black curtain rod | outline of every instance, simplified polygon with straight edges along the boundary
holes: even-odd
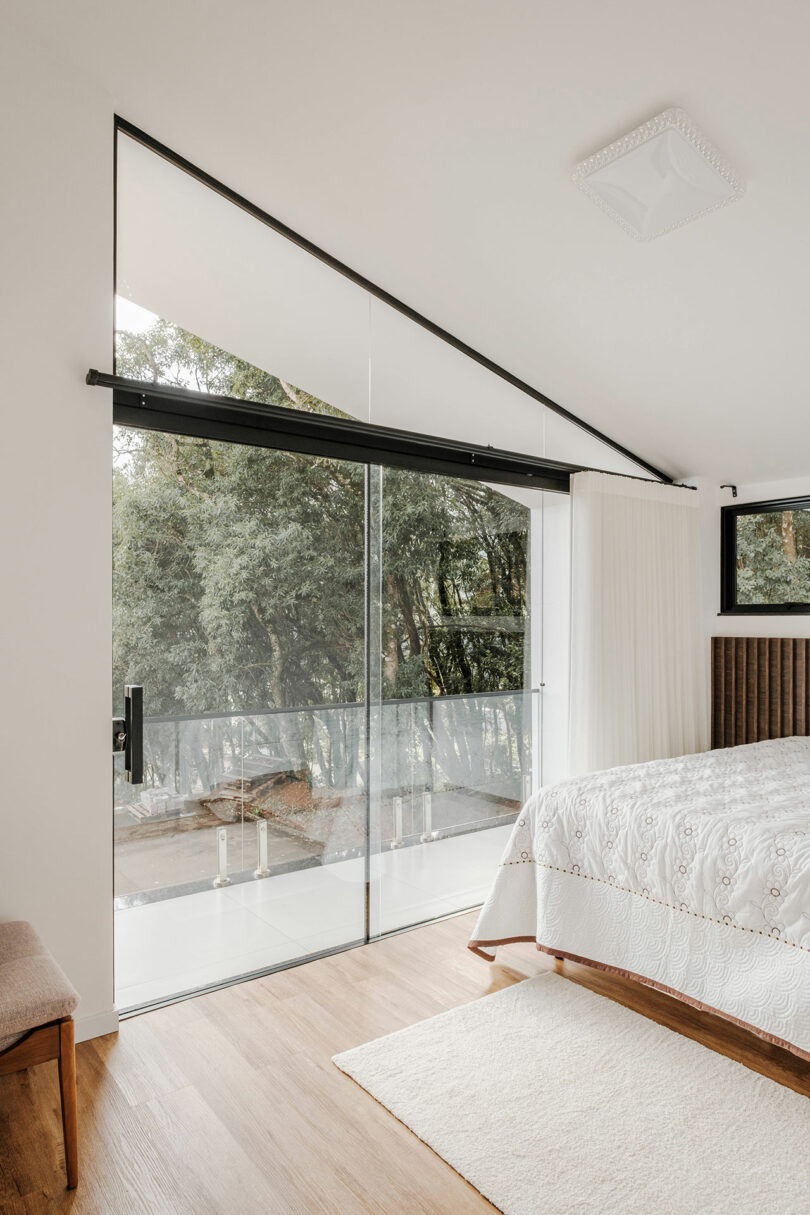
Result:
[[[582,470],[581,466],[538,458],[514,452],[347,419],[135,380],[90,369],[85,377],[88,384],[113,389],[113,420],[120,425],[249,444],[366,464],[378,464],[476,480],[565,493],[569,492],[571,474]]]
[[[530,385],[346,265],[297,232],[127,120],[116,115],[115,120],[116,130],[124,133],[211,189],[398,312],[503,380],[603,443],[665,483],[672,483],[673,478],[562,406],[540,391]]]
[[[576,471],[585,471],[596,472],[606,476],[617,477],[624,479],[632,479],[642,481],[646,483],[652,483],[649,478],[639,476],[634,474],[620,473],[608,470],[590,468],[576,469]],[[688,490],[697,491],[698,487],[669,479],[666,483],[676,488],[683,488]]]

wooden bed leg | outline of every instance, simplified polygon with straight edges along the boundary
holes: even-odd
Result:
[[[70,1017],[59,1022],[59,1050],[58,1063],[67,1181],[67,1189],[76,1189],[78,1182],[78,1130],[74,1031],[74,1020]]]
[[[564,961],[563,957],[558,955],[554,955],[555,967],[555,973],[561,973],[563,969],[563,965]]]

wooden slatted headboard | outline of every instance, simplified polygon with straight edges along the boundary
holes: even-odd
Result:
[[[775,638],[712,637],[712,747],[717,748],[781,737],[810,734],[810,639]]]

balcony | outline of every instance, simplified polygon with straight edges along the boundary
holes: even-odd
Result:
[[[117,1000],[120,1008],[132,1008],[307,957],[482,903],[521,802],[539,780],[531,759],[538,754],[539,694],[523,691],[385,701],[367,711],[363,702],[248,713],[148,718],[144,730],[146,782],[133,788],[116,773],[114,812]]]

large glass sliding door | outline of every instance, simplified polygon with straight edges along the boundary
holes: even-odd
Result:
[[[117,427],[114,465],[114,709],[126,683],[144,687],[144,781],[131,786],[118,759],[114,797],[117,997],[121,1008],[135,1007],[295,961],[481,903],[518,808],[539,777],[539,710],[532,602],[540,587],[532,563],[532,529],[539,518],[526,491],[499,491],[483,483],[157,431]]]
[[[376,826],[372,929],[384,933],[477,905],[484,900],[519,806],[539,781],[540,743],[540,570],[538,546],[532,571],[532,525],[538,533],[542,494],[498,489],[473,481],[387,468],[376,470],[374,516],[378,521],[379,564],[373,581],[376,666],[369,675],[380,704],[375,716],[372,774]],[[537,601],[536,616],[531,613],[533,593]]]
[[[144,687],[144,782],[128,785],[118,759],[114,805],[117,1000],[122,1008],[137,1006],[366,938],[366,894],[364,469],[356,464],[198,438],[117,427],[114,474],[114,703],[127,683]]]

